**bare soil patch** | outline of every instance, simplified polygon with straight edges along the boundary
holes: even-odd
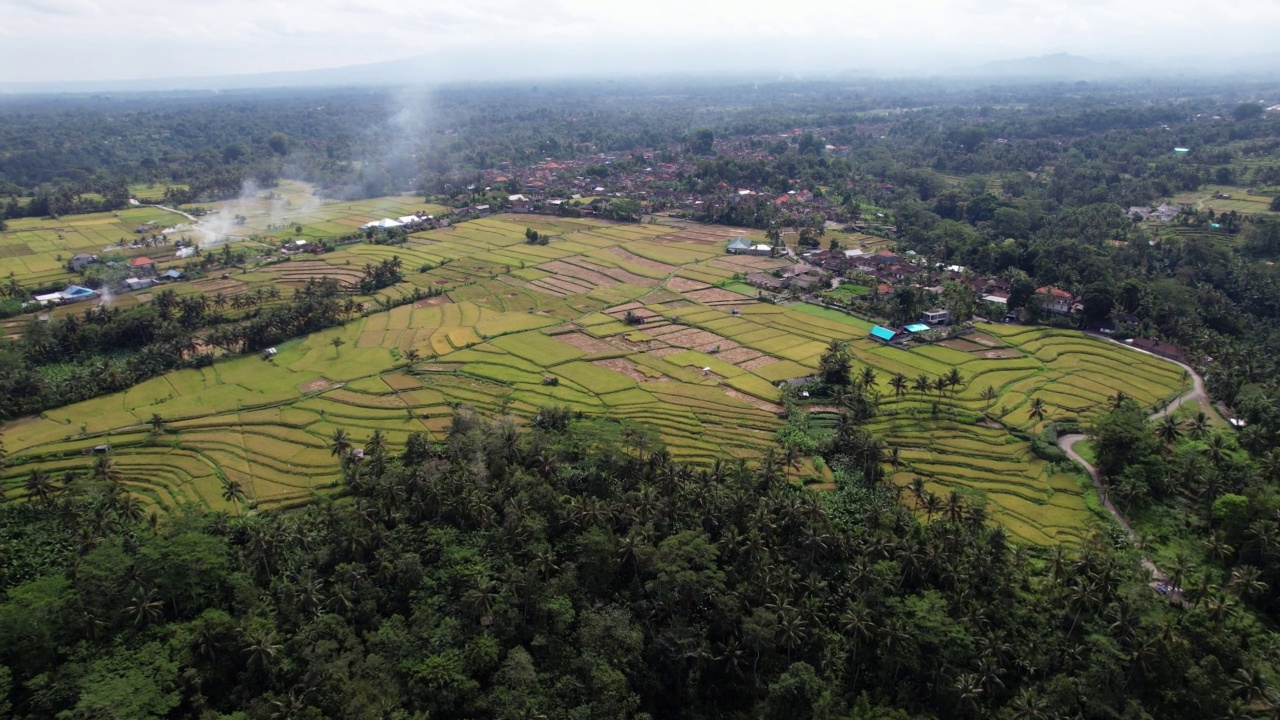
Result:
[[[778,359],[764,354],[763,356],[744,362],[738,364],[738,367],[747,371],[753,371],[778,362]]]
[[[675,272],[678,268],[673,266],[643,258],[632,253],[620,247],[615,246],[607,248],[607,251],[637,266],[660,272],[669,273]]]
[[[553,336],[553,339],[589,353],[593,353],[610,352],[616,349],[611,345],[603,341],[579,332],[572,332]]]
[[[679,332],[663,335],[662,340],[673,345],[686,348],[700,348],[719,344],[722,351],[730,350],[740,346],[739,344],[707,331],[695,328],[685,328]]]
[[[965,336],[966,340],[990,347],[1000,347],[1004,345],[1002,342],[988,335],[981,333],[971,333]]]
[[[299,384],[299,391],[304,394],[313,393],[328,390],[339,386],[339,384],[323,377],[303,384]]]
[[[735,292],[718,288],[710,288],[706,289],[684,293],[686,297],[700,303],[710,303],[731,302],[754,303],[755,299]]]
[[[746,347],[738,347],[730,349],[724,349],[716,356],[720,359],[726,362],[737,364],[752,360],[759,357],[764,354],[757,350]]]
[[[448,295],[440,295],[419,300],[415,304],[416,307],[421,307],[436,306],[450,304],[454,302]]]
[[[709,288],[710,286],[706,283],[679,277],[672,277],[666,282],[665,287],[673,291],[681,293]]]
[[[682,352],[684,348],[672,347],[664,347],[646,351],[646,353],[655,357],[662,358]]]
[[[962,339],[956,338],[937,343],[941,346],[965,352],[971,352],[977,350],[982,350],[985,346]]]
[[[650,377],[641,372],[635,363],[625,358],[617,358],[603,360],[593,361],[593,364],[622,374],[638,382],[645,382],[666,381],[670,379],[664,376],[658,377]]]
[[[1010,348],[1003,348],[999,349],[985,351],[978,353],[981,357],[989,359],[1005,359],[1022,357],[1022,353],[1016,349]]]

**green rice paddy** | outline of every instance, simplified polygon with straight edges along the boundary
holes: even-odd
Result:
[[[220,292],[245,291],[267,282],[294,283],[313,275],[338,275],[374,260],[398,254],[406,267],[406,281],[366,299],[369,315],[283,346],[271,361],[242,356],[154,379],[134,388],[18,421],[2,428],[11,463],[1,476],[9,497],[20,497],[22,480],[35,466],[55,471],[88,469],[94,459],[83,450],[105,443],[139,497],[163,511],[191,504],[227,509],[220,492],[223,480],[239,480],[252,507],[267,508],[295,505],[337,488],[339,467],[327,444],[335,429],[346,429],[358,445],[379,429],[396,449],[414,431],[442,437],[459,405],[529,420],[543,404],[565,403],[590,416],[638,421],[655,429],[677,460],[700,463],[719,457],[757,458],[780,425],[777,382],[812,374],[830,340],[849,340],[858,370],[873,367],[882,410],[869,427],[899,451],[892,480],[903,485],[920,476],[934,493],[954,489],[985,500],[989,514],[1023,541],[1040,544],[1080,541],[1092,521],[1077,479],[1037,459],[1024,439],[1055,419],[1089,420],[1119,391],[1152,406],[1179,393],[1189,384],[1180,367],[1076,332],[1016,326],[983,325],[956,347],[890,348],[866,339],[869,323],[836,311],[806,305],[776,306],[713,284],[719,278],[778,267],[782,260],[723,255],[723,241],[738,234],[733,228],[617,225],[582,219],[498,216],[413,235],[402,247],[354,245],[334,253],[268,266],[245,280],[235,276]],[[953,391],[895,394],[889,380],[895,373],[940,375],[957,367],[966,381]],[[377,303],[411,294],[414,288],[440,288],[446,295],[380,312]],[[526,226],[554,237],[547,247],[524,244]],[[1045,419],[1031,418],[1032,398],[1044,400]],[[165,433],[149,432],[153,413],[165,418]],[[991,404],[981,398],[988,385],[999,394]],[[640,326],[623,323],[627,313],[646,319]]]

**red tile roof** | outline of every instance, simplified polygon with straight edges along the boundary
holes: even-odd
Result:
[[[129,264],[130,267],[138,267],[155,264],[154,261],[146,257],[138,257],[131,260]]]

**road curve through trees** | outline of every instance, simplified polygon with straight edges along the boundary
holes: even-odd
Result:
[[[1084,434],[1066,434],[1060,436],[1058,440],[1060,447],[1068,457],[1085,468],[1091,478],[1102,505],[1121,526],[1135,547],[1139,545],[1138,537],[1128,521],[1117,509],[1111,501],[1107,493],[1098,470],[1075,450],[1075,444],[1088,438]],[[1211,404],[1201,376],[1191,367],[1183,363],[1162,357],[1166,361],[1171,362],[1183,368],[1192,379],[1193,387],[1150,415],[1151,419],[1156,420],[1174,412],[1185,403],[1192,401],[1199,402],[1208,408]],[[1158,583],[1167,583],[1167,576],[1161,571],[1147,557],[1141,556],[1141,563],[1151,576],[1153,587]],[[1154,354],[1108,338],[1102,338],[1121,345],[1135,351],[1155,356]],[[1171,588],[1170,595],[1176,602],[1181,602],[1181,588]]]

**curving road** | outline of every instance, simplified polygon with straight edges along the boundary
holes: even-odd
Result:
[[[1088,437],[1082,434],[1067,434],[1060,436],[1058,441],[1061,448],[1068,457],[1085,468],[1089,474],[1103,506],[1121,526],[1136,547],[1138,544],[1138,536],[1124,516],[1118,511],[1109,498],[1099,472],[1075,450],[1075,445]],[[1193,388],[1173,400],[1163,408],[1152,413],[1151,419],[1159,419],[1175,411],[1186,402],[1195,401],[1202,403],[1207,407],[1212,406],[1200,375],[1188,365],[1118,342],[1113,339],[1100,337],[1133,350],[1157,357],[1182,367],[1192,378]],[[1161,571],[1147,557],[1141,556],[1141,565],[1151,574],[1153,587],[1158,583],[1167,583],[1167,576]],[[1180,588],[1172,588],[1168,597],[1179,603],[1183,602]]]

